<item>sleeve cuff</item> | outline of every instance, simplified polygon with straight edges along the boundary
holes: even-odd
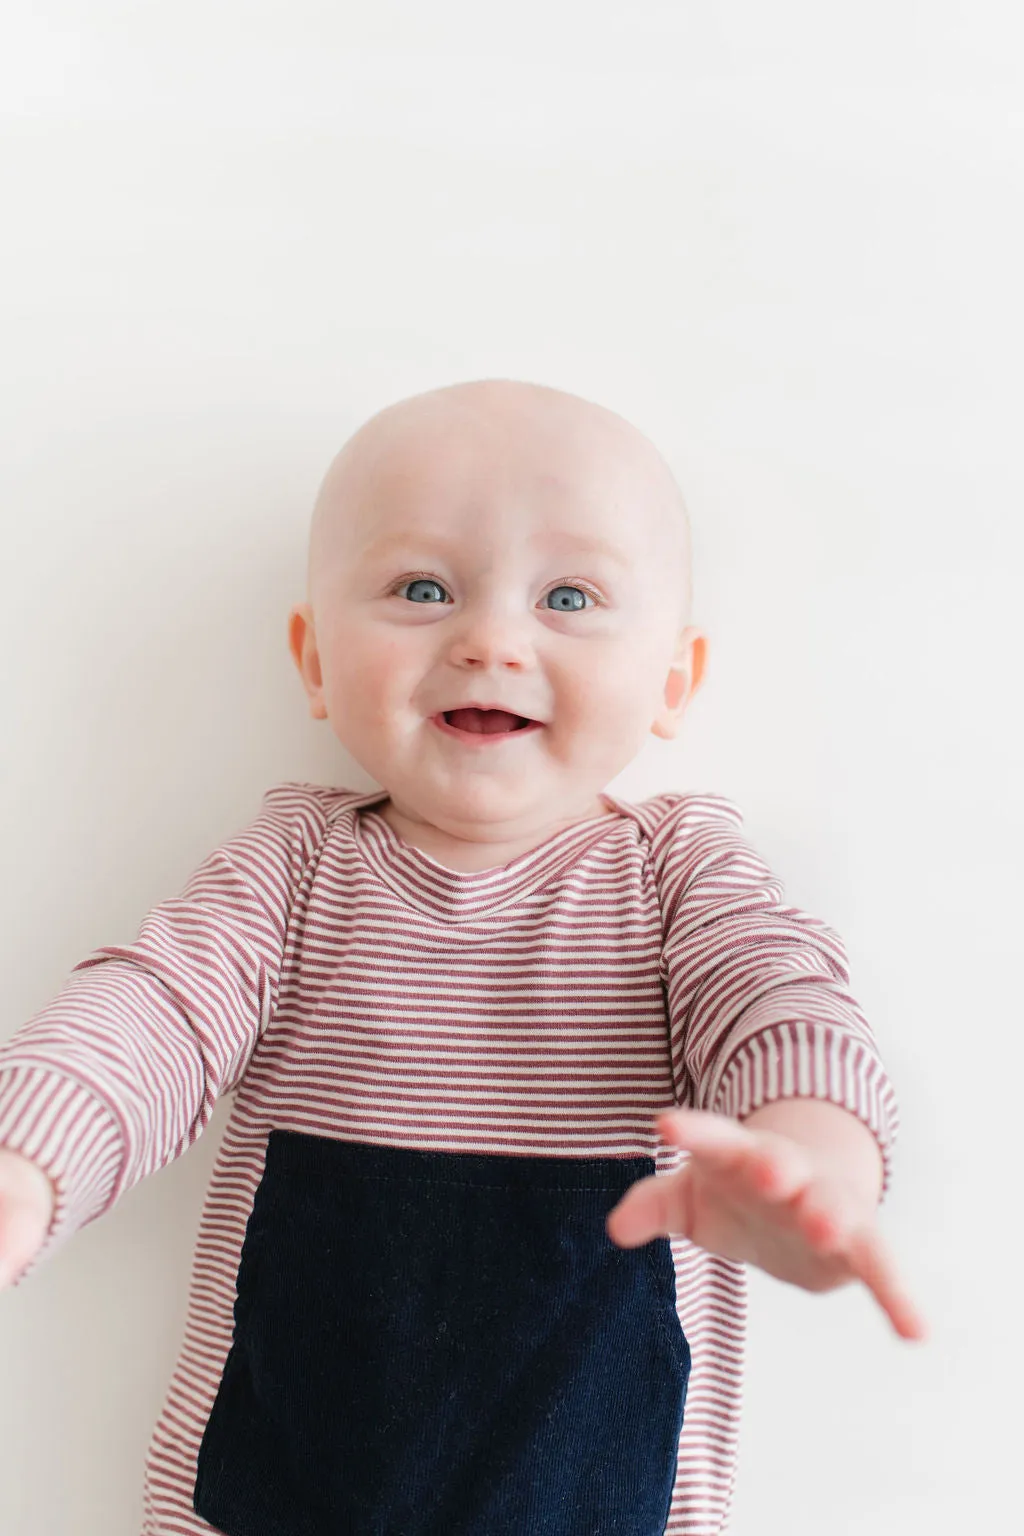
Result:
[[[892,1151],[900,1125],[895,1093],[879,1058],[864,1043],[827,1024],[789,1023],[772,1026],[745,1040],[725,1064],[713,1095],[713,1111],[741,1120],[770,1103],[789,1098],[813,1098],[830,1102],[853,1113],[874,1135],[883,1161],[882,1202],[891,1184]]]
[[[46,1173],[55,1187],[55,1208],[43,1247],[18,1277],[18,1284],[44,1259],[50,1257],[71,1234],[106,1211],[115,1191],[123,1154],[122,1139],[117,1123],[106,1105],[74,1079],[46,1067],[24,1065],[5,1068],[0,1078],[0,1147],[30,1159]]]

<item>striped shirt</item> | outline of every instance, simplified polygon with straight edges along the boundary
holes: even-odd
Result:
[[[203,1210],[190,1283],[185,1337],[147,1458],[144,1536],[201,1536],[212,1528],[193,1511],[197,1453],[230,1347],[239,1252],[274,1128],[357,1142],[441,1151],[580,1157],[652,1156],[659,1173],[679,1166],[685,1155],[663,1145],[652,1128],[656,1111],[675,1104],[742,1118],[771,1100],[808,1095],[847,1107],[876,1135],[888,1188],[898,1109],[870,1028],[851,993],[844,943],[828,925],[784,903],[781,885],[741,833],[742,813],[721,795],[667,793],[633,804],[605,794],[606,813],[570,826],[501,868],[455,872],[403,841],[375,809],[387,795],[287,782],[267,792],[255,820],[208,857],[178,895],[151,910],[133,943],[101,947],[76,967],[59,995],[0,1049],[0,1143],[34,1159],[58,1189],[53,1222],[39,1261],[141,1179],[184,1152],[201,1133],[222,1094],[233,1100]],[[667,1533],[717,1536],[726,1526],[735,1473],[745,1326],[744,1268],[673,1238],[678,1314],[693,1357]]]

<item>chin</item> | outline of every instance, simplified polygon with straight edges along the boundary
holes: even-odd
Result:
[[[436,808],[436,814],[450,824],[464,827],[471,823],[478,824],[483,828],[488,824],[506,824],[512,820],[518,821],[530,818],[537,808],[534,797],[509,792],[492,783],[478,782],[464,787],[459,786],[431,797],[431,805]]]

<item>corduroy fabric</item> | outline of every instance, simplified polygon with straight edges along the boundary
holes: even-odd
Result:
[[[502,1532],[549,1536],[661,1536],[668,1518],[690,1361],[676,1309],[674,1264],[667,1240],[622,1251],[606,1237],[604,1217],[633,1181],[654,1172],[654,1160],[450,1154],[366,1145],[276,1130],[269,1138],[266,1162],[241,1251],[233,1342],[199,1455],[195,1510],[226,1536],[491,1536]]]

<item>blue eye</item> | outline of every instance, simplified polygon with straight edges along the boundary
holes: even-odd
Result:
[[[410,601],[418,603],[442,603],[446,601],[447,595],[444,588],[434,580],[418,578],[404,584],[398,591],[400,596],[404,591]]]
[[[579,588],[567,585],[560,585],[550,591],[547,595],[546,603],[549,608],[558,611],[578,611],[586,608],[586,594]]]

